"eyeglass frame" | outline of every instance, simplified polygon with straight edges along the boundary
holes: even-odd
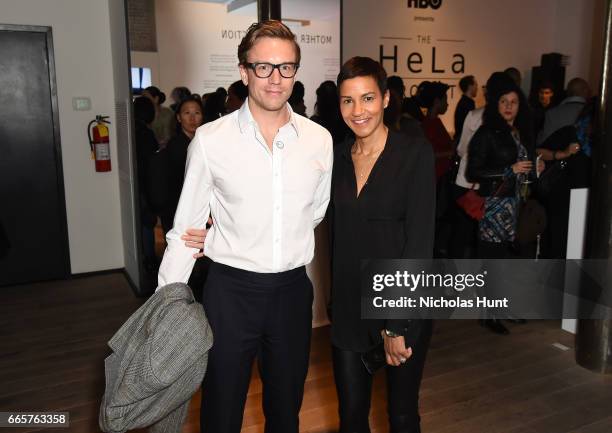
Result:
[[[246,62],[242,64],[248,68],[252,70],[256,77],[264,79],[269,77],[273,74],[275,69],[278,69],[280,76],[287,79],[295,77],[300,66],[300,64],[296,62],[285,62],[278,64],[274,64],[267,62]],[[265,76],[261,76],[257,75],[256,70],[257,65],[261,65],[263,64],[272,66],[272,69],[269,75]],[[280,68],[280,67],[284,65],[292,65],[295,67],[295,71],[293,75],[289,77],[283,75]]]

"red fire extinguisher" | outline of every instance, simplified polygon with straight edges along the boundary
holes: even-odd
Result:
[[[96,172],[106,172],[111,171],[110,149],[109,138],[109,128],[104,124],[110,124],[107,116],[96,115],[96,118],[89,123],[87,130],[90,146],[92,158],[95,160],[95,166]],[[92,137],[92,129],[93,131],[93,140]]]

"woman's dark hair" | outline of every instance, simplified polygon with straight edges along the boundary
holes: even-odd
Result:
[[[224,114],[225,108],[225,97],[222,93],[218,92],[212,92],[206,99],[203,112],[204,116],[204,124],[218,119]]]
[[[447,96],[447,92],[449,88],[448,85],[439,81],[433,82],[427,82],[423,87],[420,96],[420,101],[424,108],[431,109],[436,99],[442,99]]]
[[[339,90],[343,81],[358,77],[372,77],[376,82],[381,93],[385,94],[387,87],[387,75],[380,63],[368,57],[361,57],[357,56],[350,59],[343,64],[337,78],[337,87]]]
[[[349,131],[340,113],[338,99],[337,86],[333,81],[328,80],[320,84],[316,91],[315,115],[310,119],[327,129],[331,134],[333,139],[333,143],[337,144],[343,140]]]
[[[390,91],[393,90],[401,97],[403,97],[405,93],[405,85],[403,80],[400,76],[392,75],[394,76],[389,76],[387,79],[387,87]]]
[[[506,130],[510,130],[510,127],[500,114],[498,106],[499,101],[503,96],[513,92],[517,94],[519,99],[519,109],[513,125],[518,131],[520,135],[522,144],[528,147],[533,146],[533,132],[531,111],[528,104],[527,99],[521,89],[511,79],[507,80],[501,79],[493,83],[487,83],[487,92],[486,103],[483,115],[483,125],[497,129]]]
[[[150,86],[143,90],[148,92],[151,96],[159,98],[158,99],[158,104],[161,105],[165,102],[166,98],[166,96],[159,88],[154,86]]]
[[[150,124],[155,118],[155,107],[153,103],[148,97],[140,96],[134,100],[133,104],[134,112],[134,118],[138,121],[144,122],[146,124]]]
[[[316,91],[315,114],[322,118],[335,118],[340,115],[339,109],[337,87],[333,81],[327,80],[320,84]]]
[[[237,80],[230,85],[228,89],[228,94],[230,90],[232,92],[241,100],[244,101],[248,96],[248,88],[241,80]]]
[[[305,88],[302,82],[298,81],[297,80],[294,84],[292,92],[288,100],[289,104],[293,106],[297,103],[303,101],[305,94]]]
[[[199,107],[202,114],[203,115],[204,115],[204,111],[201,99],[194,95],[192,95],[182,100],[181,101],[177,106],[176,116],[177,115],[178,117],[180,113],[182,108],[186,103],[191,102],[196,103]]]
[[[179,102],[183,99],[187,98],[188,97],[192,95],[191,91],[186,87],[183,86],[179,87],[175,87],[172,92],[172,95],[175,95]]]
[[[221,94],[225,97],[227,97],[228,91],[223,87],[218,87],[216,90],[216,92]]]

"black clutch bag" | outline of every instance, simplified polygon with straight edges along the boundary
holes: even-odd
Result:
[[[383,341],[367,352],[366,352],[361,355],[361,359],[367,371],[372,375],[381,368],[387,365],[386,359],[386,355],[384,347],[384,341]],[[404,337],[406,347],[414,347],[415,343],[416,343],[421,332],[422,324],[420,320],[416,320],[411,322],[408,328],[406,328],[402,334]]]
[[[382,342],[369,351],[362,354],[361,359],[367,371],[372,375],[386,364],[386,356],[384,348],[384,342]]]

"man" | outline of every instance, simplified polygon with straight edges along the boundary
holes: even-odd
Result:
[[[242,81],[248,88],[248,99],[239,110],[199,128],[189,148],[184,185],[172,230],[167,234],[168,246],[159,271],[159,286],[188,279],[198,250],[182,243],[181,236],[188,228],[203,226],[210,212],[214,224],[207,235],[204,253],[213,261],[203,292],[203,305],[214,335],[202,392],[201,431],[208,433],[239,433],[254,357],[258,355],[263,388],[263,407],[266,418],[266,433],[297,433],[304,386],[308,366],[312,312],[312,285],[306,275],[304,265],[312,260],[314,253],[314,227],[323,219],[329,201],[333,153],[331,136],[324,128],[305,118],[294,114],[288,103],[300,59],[300,49],[292,32],[279,21],[267,21],[251,25],[238,48],[239,68]]]
[[[475,104],[474,100],[478,90],[477,83],[473,75],[469,75],[462,78],[459,82],[459,86],[462,92],[462,96],[457,104],[454,117],[455,135],[455,142],[458,143],[461,136],[464,121],[469,112],[475,109]]]
[[[554,94],[554,90],[552,84],[549,82],[544,82],[540,87],[538,93],[538,100],[542,107],[546,109],[551,105]]]
[[[544,125],[538,136],[537,142],[539,146],[553,133],[564,126],[573,125],[584,108],[587,101],[590,97],[591,91],[589,85],[584,79],[578,78],[574,78],[567,84],[566,98],[557,106],[548,110],[545,116]],[[547,159],[547,155],[542,155]]]
[[[553,107],[553,99],[555,95],[553,83],[549,81],[544,81],[538,86],[537,99],[533,104],[532,111],[535,135],[539,134],[544,124],[546,112]]]

